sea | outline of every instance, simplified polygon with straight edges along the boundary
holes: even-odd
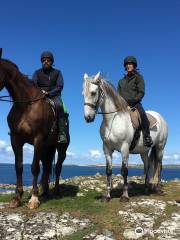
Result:
[[[105,166],[86,166],[68,165],[64,165],[62,169],[61,175],[61,179],[65,179],[74,177],[75,176],[82,176],[95,175],[96,173],[105,174],[106,174],[106,170]],[[0,184],[16,184],[16,181],[15,168],[14,164],[0,164]],[[162,170],[162,179],[167,180],[180,179],[180,168],[168,168],[164,167]],[[23,184],[24,186],[28,186],[32,185],[32,180],[31,165],[29,164],[24,164],[23,167]],[[142,168],[130,167],[129,170],[128,176],[142,176],[143,174],[143,170]],[[120,167],[114,167],[113,170],[113,174],[120,174]],[[54,178],[54,175],[52,172],[51,178],[52,182]],[[39,177],[39,181],[41,178],[42,168]],[[0,188],[0,192],[4,191],[5,190]]]

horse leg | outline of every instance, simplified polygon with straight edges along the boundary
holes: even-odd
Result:
[[[123,193],[120,199],[121,201],[125,202],[129,201],[128,190],[128,184],[127,180],[128,174],[128,166],[129,150],[129,145],[127,144],[123,144],[121,149],[122,159],[122,164],[121,173],[123,177],[124,182],[123,187]]]
[[[43,149],[43,153],[42,160],[43,170],[41,182],[42,188],[42,195],[46,197],[48,197],[49,193],[49,179],[52,166],[53,157],[55,153],[55,148],[54,147],[50,148],[46,148],[45,152]]]
[[[32,194],[31,198],[28,203],[27,206],[29,209],[33,209],[37,208],[40,204],[38,197],[38,185],[37,187],[38,176],[40,171],[40,167],[39,162],[41,158],[42,148],[42,141],[39,139],[35,141],[34,148],[34,152],[33,161],[31,167],[31,169],[33,177],[33,183]]]
[[[55,181],[55,186],[54,190],[55,194],[58,194],[59,190],[59,180],[62,168],[62,165],[66,157],[66,152],[68,145],[69,144],[59,144],[58,148],[57,149],[58,153],[58,157],[55,169],[56,180]]]
[[[106,144],[103,144],[103,149],[106,160],[106,168],[107,184],[107,193],[105,198],[108,202],[111,198],[112,182],[112,153],[113,153],[111,149],[109,148],[108,147]]]
[[[17,207],[21,205],[21,200],[23,192],[23,179],[22,181],[23,166],[22,161],[23,163],[23,144],[19,142],[17,138],[15,136],[11,135],[11,143],[15,156],[15,160],[16,178],[16,194],[12,201],[10,203],[10,207],[13,208]]]

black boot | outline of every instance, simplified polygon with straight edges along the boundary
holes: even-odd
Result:
[[[141,126],[143,134],[144,146],[151,147],[153,143],[151,136],[150,137],[149,121],[145,112],[141,104],[140,103],[136,105],[137,108],[140,114],[141,120]]]
[[[58,134],[58,143],[67,143],[66,130],[66,123],[65,118],[60,118],[59,121],[58,127],[59,125]]]
[[[145,137],[144,135],[144,146],[151,147],[153,143],[152,139],[150,135],[146,135]]]

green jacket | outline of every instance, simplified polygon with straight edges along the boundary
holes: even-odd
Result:
[[[123,79],[119,80],[118,85],[118,93],[127,101],[129,105],[134,105],[139,102],[141,101],[144,96],[145,92],[145,86],[143,77],[137,72],[134,73],[134,74],[130,76],[126,75]]]

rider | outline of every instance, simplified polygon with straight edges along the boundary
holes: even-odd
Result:
[[[58,114],[57,121],[58,119],[58,142],[61,143],[67,143],[66,132],[65,127],[66,129],[65,123],[66,125],[65,119],[63,105],[63,103],[61,99],[61,91],[62,93],[64,83],[63,78],[61,71],[52,67],[54,62],[54,57],[52,53],[48,51],[44,51],[41,55],[41,59],[42,67],[34,72],[32,79],[35,85],[39,88],[40,88],[43,94],[52,99],[55,104]]]
[[[127,56],[124,60],[124,66],[127,73],[118,83],[118,93],[126,100],[130,107],[134,107],[137,108],[141,117],[141,124],[144,140],[144,145],[148,147],[149,147],[153,144],[152,139],[150,135],[149,124],[146,114],[142,106],[141,101],[144,96],[145,92],[145,85],[143,77],[139,73],[137,70],[137,61],[135,57],[133,56]]]

